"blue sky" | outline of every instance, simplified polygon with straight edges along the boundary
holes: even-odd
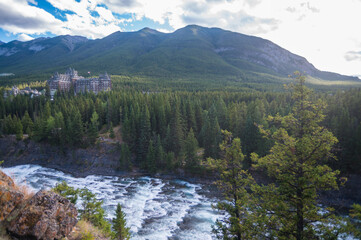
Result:
[[[14,40],[26,41],[40,37],[51,37],[68,34],[84,36],[91,39],[101,38],[117,31],[135,31],[148,27],[164,32],[170,32],[190,24],[196,24],[207,27],[217,27],[269,39],[284,48],[296,54],[303,56],[321,70],[337,72],[343,74],[361,76],[361,34],[359,27],[361,20],[361,0],[291,0],[163,0],[0,0],[0,41],[7,42]]]

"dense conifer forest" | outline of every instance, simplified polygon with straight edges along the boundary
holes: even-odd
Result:
[[[116,77],[113,81],[113,90],[96,95],[89,93],[75,96],[68,92],[58,92],[52,102],[48,95],[34,98],[24,95],[4,97],[5,87],[1,91],[0,106],[1,134],[16,134],[18,139],[22,139],[24,134],[28,134],[31,139],[41,142],[47,142],[65,148],[77,147],[86,148],[97,144],[99,132],[115,133],[113,129],[117,126],[122,137],[120,160],[124,169],[130,169],[133,165],[151,172],[163,172],[182,168],[192,172],[202,169],[202,161],[208,157],[218,158],[220,151],[219,146],[222,140],[221,129],[231,131],[234,137],[240,137],[246,166],[250,166],[250,155],[253,151],[263,157],[274,143],[262,137],[257,125],[269,126],[265,120],[268,115],[280,114],[282,116],[289,114],[294,104],[289,91],[260,91],[250,88],[246,89],[233,87],[228,92],[211,84],[209,90],[189,91],[187,84],[179,85],[180,91],[170,91],[174,85],[166,82],[160,85],[146,79],[125,77]],[[340,169],[344,173],[358,173],[361,165],[361,89],[355,88],[350,90],[326,91],[317,92],[312,98],[322,99],[327,103],[326,118],[321,124],[331,130],[339,140],[334,152],[338,160],[331,163],[333,168]],[[44,83],[39,81],[31,84],[32,87],[44,88]]]

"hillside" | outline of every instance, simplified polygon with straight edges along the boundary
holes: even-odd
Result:
[[[207,28],[194,25],[190,25],[171,33],[163,33],[147,28],[134,32],[116,32],[102,39],[91,40],[78,36],[59,36],[52,38],[39,38],[26,42],[14,41],[0,45],[0,72],[11,72],[17,75],[30,74],[50,74],[56,71],[60,72],[71,66],[77,69],[83,74],[89,71],[95,74],[106,71],[112,74],[124,75],[138,75],[158,77],[189,77],[193,78],[201,76],[211,78],[219,78],[219,76],[226,76],[234,78],[238,81],[245,81],[252,82],[255,77],[261,80],[271,78],[282,79],[297,70],[316,79],[350,81],[358,81],[358,78],[318,70],[303,57],[296,55],[269,41],[264,39],[224,30],[217,28]]]

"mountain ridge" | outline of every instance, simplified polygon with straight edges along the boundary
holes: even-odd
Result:
[[[315,78],[327,80],[349,80],[353,81],[360,80],[356,77],[347,76],[336,73],[321,71],[317,69],[303,57],[295,54],[266,39],[234,32],[217,28],[208,28],[195,25],[189,25],[170,33],[163,33],[147,27],[135,32],[115,32],[101,39],[91,40],[81,36],[62,35],[51,38],[39,38],[25,42],[15,41],[0,44],[0,72],[11,72],[17,74],[48,73],[56,71],[61,71],[71,66],[83,72],[91,71],[96,73],[106,71],[112,74],[118,74],[162,76],[194,76],[199,75],[220,76],[224,75],[242,79],[246,75],[250,73],[268,74],[283,78],[297,71]]]

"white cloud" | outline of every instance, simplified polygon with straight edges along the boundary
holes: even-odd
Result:
[[[144,18],[150,19],[161,24],[168,23],[174,30],[190,24],[196,24],[209,27],[220,27],[236,31],[241,31],[247,34],[252,34],[271,31],[277,27],[277,20],[272,17],[266,17],[248,14],[247,11],[255,8],[262,3],[261,0],[201,0],[185,0],[181,1],[169,0],[151,0],[118,1],[104,0],[110,10],[119,14],[130,13],[134,14],[136,20],[140,20]]]
[[[44,10],[34,6],[30,6],[26,0],[0,0],[0,26],[1,28],[14,34],[20,33],[31,34],[37,34],[46,32],[50,29],[54,29],[54,34],[63,34],[60,27],[62,23],[61,21],[56,19],[55,17]]]
[[[60,10],[72,12],[73,13],[66,13],[65,16],[66,20],[64,21],[57,19],[51,14],[35,6],[30,6],[26,0],[10,0],[11,2],[5,2],[5,0],[0,0],[0,27],[14,34],[22,33],[23,34],[39,34],[49,32],[58,35],[68,34],[85,36],[91,38],[98,38],[103,37],[121,29],[119,25],[123,20],[116,19],[113,15],[111,11],[103,7],[98,7],[96,1],[84,0],[78,2],[74,0],[48,0],[52,5]],[[93,17],[91,12],[97,12]]]
[[[361,51],[350,51],[345,54],[345,59],[348,61],[361,61]]]
[[[38,4],[35,0],[26,0],[30,3],[35,5],[39,5]]]
[[[359,13],[361,9],[361,1],[339,1],[335,0],[321,1],[308,1],[308,4],[301,0],[287,1],[289,0],[279,0],[277,4],[270,5],[267,11],[260,11],[256,14],[262,14],[266,17],[277,14],[277,18],[280,22],[277,29],[263,33],[258,36],[266,38],[295,53],[305,57],[320,70],[331,71],[349,75],[361,74],[361,70],[357,61],[350,62],[345,59],[345,53],[356,49],[360,49],[361,36],[356,28],[361,21],[361,16]],[[264,1],[259,7],[264,8]]]
[[[18,38],[19,41],[29,41],[34,39],[34,38],[26,34],[23,33],[19,35]]]

